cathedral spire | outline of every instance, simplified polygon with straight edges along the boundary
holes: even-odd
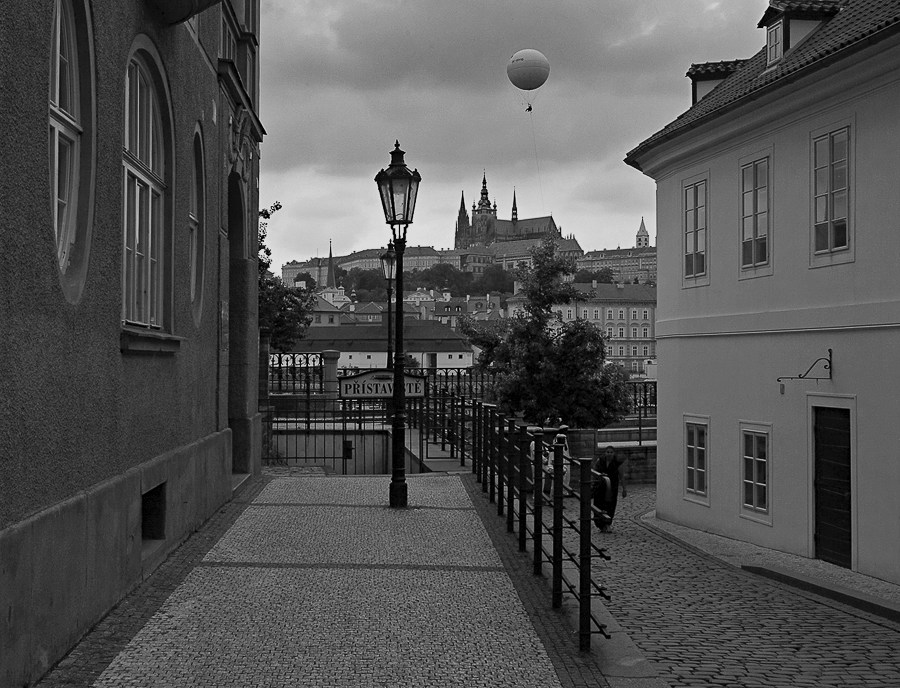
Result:
[[[327,272],[326,283],[326,287],[331,288],[336,288],[336,283],[334,265],[332,250],[331,240],[329,240],[329,254]]]
[[[460,212],[465,212],[466,208],[465,209],[464,192],[465,191],[461,192],[461,197]]]
[[[511,217],[511,222],[517,222],[517,208],[515,188],[514,188],[512,204]]]

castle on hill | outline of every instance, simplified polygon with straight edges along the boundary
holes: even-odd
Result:
[[[473,203],[471,219],[466,209],[463,191],[455,231],[454,248],[458,250],[478,246],[486,247],[499,242],[530,240],[540,241],[549,236],[556,239],[562,239],[561,230],[550,215],[519,220],[515,192],[513,194],[511,217],[508,221],[497,217],[497,204],[490,202],[485,173],[483,177],[480,199],[477,204]]]

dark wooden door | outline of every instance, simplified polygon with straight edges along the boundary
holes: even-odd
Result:
[[[814,478],[815,500],[815,557],[834,564],[848,568],[852,565],[851,496],[851,468],[850,413],[848,409],[813,407],[815,474]]]

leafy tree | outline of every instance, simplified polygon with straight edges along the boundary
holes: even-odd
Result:
[[[512,293],[514,289],[514,277],[500,265],[493,264],[486,267],[484,271],[472,284],[472,293],[485,294],[492,292]]]
[[[521,413],[528,422],[540,422],[549,415],[558,415],[570,425],[586,427],[603,427],[627,412],[626,374],[619,366],[605,365],[605,342],[601,331],[589,321],[581,319],[561,323],[552,310],[553,306],[570,303],[576,295],[572,286],[561,279],[574,271],[573,261],[556,255],[556,243],[550,238],[532,250],[532,266],[520,268],[517,275],[522,283],[523,311],[502,325],[465,321],[462,330],[473,344],[483,350],[476,365],[497,372],[496,402],[508,414]]]
[[[267,236],[268,222],[258,222],[258,313],[259,327],[269,332],[271,348],[283,352],[288,351],[294,342],[303,336],[312,319],[311,313],[316,303],[316,297],[312,289],[303,289],[283,284],[281,278],[268,274],[271,263],[271,252],[264,242]],[[268,221],[282,206],[277,200],[272,206],[259,210],[259,217]]]
[[[615,275],[611,268],[603,268],[594,271],[582,269],[577,271],[574,275],[574,282],[579,283],[589,283],[595,280],[599,283],[613,283]]]

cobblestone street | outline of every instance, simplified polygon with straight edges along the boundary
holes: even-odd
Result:
[[[144,686],[498,686],[548,688],[658,688],[840,686],[900,686],[900,624],[745,571],[671,535],[652,516],[656,491],[650,486],[631,486],[610,533],[593,533],[613,558],[595,569],[613,599],[606,605],[629,648],[596,636],[591,653],[578,653],[572,617],[550,609],[549,579],[531,575],[530,554],[524,554],[471,475],[434,474],[410,477],[410,510],[386,509],[387,478],[269,475],[255,482],[183,544],[158,570],[121,603],[39,684],[42,688]],[[642,667],[633,673],[604,674],[604,668],[629,665]],[[719,549],[744,546],[731,540]],[[888,594],[900,592],[883,583]]]
[[[674,687],[725,686],[745,687],[838,686],[900,686],[900,624],[815,595],[753,575],[678,543],[649,528],[637,517],[654,508],[655,490],[649,486],[634,486],[621,501],[612,533],[597,534],[614,558],[606,566],[602,578],[613,599],[606,606],[649,660],[655,662],[662,678]]]

